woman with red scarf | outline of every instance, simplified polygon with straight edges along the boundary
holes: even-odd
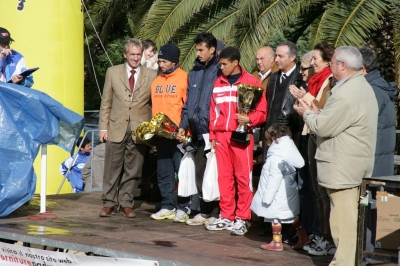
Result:
[[[315,74],[308,80],[308,93],[302,88],[290,87],[290,91],[295,98],[302,98],[309,102],[313,102],[319,109],[323,109],[326,102],[326,96],[332,87],[332,73],[330,67],[330,62],[335,50],[334,46],[323,41],[315,45],[311,62],[311,66],[313,66]],[[330,213],[330,200],[325,188],[318,185],[317,178],[317,169],[315,157],[316,151],[316,135],[312,132],[308,132],[310,137],[308,141],[308,154],[310,174],[313,188],[317,196],[318,212],[321,236],[318,236],[313,239],[314,244],[304,247],[310,254],[317,255],[321,255],[334,254],[335,250],[334,246],[325,240],[323,236],[331,238],[329,221]]]

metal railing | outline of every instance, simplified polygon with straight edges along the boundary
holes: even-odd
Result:
[[[79,146],[80,148],[85,138],[87,137],[88,133],[91,133],[91,139],[92,151],[90,155],[91,159],[91,163],[90,180],[90,188],[89,192],[96,191],[102,191],[102,187],[99,187],[93,188],[93,159],[94,153],[93,155],[94,141],[94,133],[99,131],[97,130],[90,130],[86,131]],[[64,176],[62,181],[60,185],[56,194],[59,194],[61,190],[70,171],[74,165],[76,160],[78,156],[75,156],[73,163],[71,165]]]
[[[40,213],[46,213],[46,199],[47,177],[47,144],[43,144],[41,147],[41,178],[40,201]],[[93,169],[93,149],[90,155],[91,157],[90,185],[91,183],[89,192],[102,191],[102,187],[93,187]],[[97,130],[87,130],[84,135],[80,144],[81,145],[86,137],[91,133],[91,144],[94,148],[94,133],[99,131]],[[71,169],[75,162],[75,160],[71,166],[68,170],[66,174],[65,174],[56,194],[59,194]]]

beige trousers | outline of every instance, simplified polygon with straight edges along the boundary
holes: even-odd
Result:
[[[337,190],[335,189],[326,189],[330,198],[331,209],[330,216],[330,226],[333,240],[337,248],[336,252],[333,259],[329,265],[349,266],[355,265],[357,238],[358,205],[359,203],[359,197],[360,191],[358,186],[354,188]]]

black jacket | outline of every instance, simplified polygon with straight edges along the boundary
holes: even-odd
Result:
[[[190,128],[193,137],[199,139],[203,139],[202,134],[209,133],[209,120],[210,102],[215,80],[221,73],[219,63],[218,65],[219,58],[217,54],[215,54],[206,67],[197,58],[192,69],[188,74],[188,79],[187,100],[182,110],[182,116],[180,124],[180,128],[186,129]]]
[[[396,122],[396,117],[395,108],[393,100],[397,93],[396,85],[394,82],[390,83],[386,82],[380,75],[379,70],[373,70],[364,76],[373,89],[378,103],[379,112],[378,119],[378,126],[376,147],[374,168],[372,176],[392,176],[394,173],[394,157],[393,155],[395,147],[396,137],[396,130],[395,126]]]
[[[301,133],[303,125],[302,119],[299,116],[294,109],[293,106],[295,104],[296,100],[289,91],[289,85],[293,84],[299,88],[301,87],[306,88],[306,82],[304,82],[300,73],[300,66],[296,64],[296,67],[292,74],[289,78],[286,88],[283,93],[283,102],[275,102],[275,96],[276,90],[279,86],[280,78],[281,74],[281,70],[272,74],[268,82],[267,88],[267,92],[266,96],[268,105],[266,126],[264,131],[269,128],[272,124],[276,123],[280,123],[285,124],[290,128],[293,135],[297,133]],[[274,109],[275,105],[279,105],[282,111],[278,114],[272,114],[272,110]]]

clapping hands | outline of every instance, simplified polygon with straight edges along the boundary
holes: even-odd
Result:
[[[290,85],[289,88],[290,93],[297,99],[303,98],[306,94],[306,92],[303,87],[298,88],[294,85]]]
[[[298,99],[298,104],[295,104],[293,107],[296,112],[301,116],[303,116],[304,112],[308,110],[310,110],[317,114],[321,113],[320,112],[319,108],[312,102],[311,103],[303,99]]]

